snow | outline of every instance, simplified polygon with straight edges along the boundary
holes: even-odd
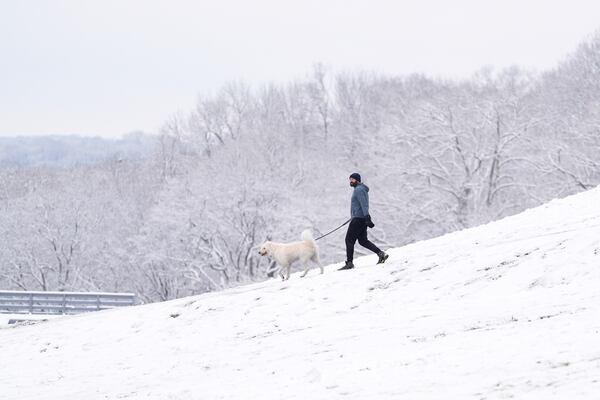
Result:
[[[27,323],[31,322],[47,320],[51,319],[60,318],[62,315],[52,315],[38,314],[20,313],[12,314],[4,313],[0,313],[0,329],[6,328],[6,324],[7,326],[11,320],[16,320],[21,322],[19,323]]]
[[[275,280],[173,301],[59,318],[34,325],[0,329],[0,352],[3,366],[0,376],[0,397],[6,400],[51,399],[328,399],[337,398],[366,399],[498,399],[514,397],[521,399],[587,399],[596,397],[600,389],[600,189],[593,189],[490,224],[390,250],[391,257],[385,265],[375,265],[375,255],[356,259],[356,270],[337,272],[340,264],[327,266],[323,276],[315,268],[303,280],[296,273],[286,282]],[[327,251],[327,241],[320,243],[321,251]],[[341,240],[337,235],[327,240]]]

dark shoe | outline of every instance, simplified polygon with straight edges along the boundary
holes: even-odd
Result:
[[[378,253],[379,259],[377,263],[377,264],[381,264],[385,262],[389,257],[389,255],[382,251],[383,252]]]
[[[352,261],[346,261],[345,265],[342,267],[338,269],[338,271],[343,270],[347,270],[355,268],[354,267]]]

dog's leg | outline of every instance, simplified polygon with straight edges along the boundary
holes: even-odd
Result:
[[[284,264],[283,266],[282,264],[280,271],[280,275],[282,279],[282,281],[288,280],[290,276],[290,272],[291,266],[288,264]],[[286,273],[287,271],[287,275],[286,277]]]
[[[291,273],[291,264],[286,267],[287,271],[287,275],[285,279],[285,280],[289,280]]]
[[[283,266],[280,266],[279,272],[280,276],[282,279],[283,282],[285,280],[285,277],[284,272],[285,266],[281,265]]]
[[[303,262],[304,269],[304,273],[301,276],[301,278],[305,277],[307,275],[309,268],[308,261],[309,260]]]
[[[311,260],[316,263],[319,267],[320,269],[320,273],[322,274],[324,273],[324,269],[320,261],[318,254],[315,254],[312,258]]]

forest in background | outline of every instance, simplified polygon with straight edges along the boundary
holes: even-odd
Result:
[[[21,167],[25,168],[38,167],[56,167],[69,168],[98,163],[113,158],[127,160],[135,160],[146,158],[155,148],[157,139],[155,135],[146,134],[142,132],[133,132],[117,139],[97,137],[87,137],[76,135],[53,135],[31,136],[0,137],[0,168]]]
[[[395,247],[496,220],[550,200],[595,187],[600,181],[600,33],[583,42],[553,70],[532,73],[515,67],[500,71],[485,68],[466,81],[440,80],[420,75],[389,76],[367,72],[333,73],[319,64],[304,78],[283,84],[254,87],[240,81],[225,85],[218,94],[199,98],[194,110],[173,115],[163,126],[148,157],[106,157],[93,163],[75,163],[69,166],[1,164],[0,171],[0,288],[17,290],[132,291],[145,302],[160,301],[267,279],[272,269],[271,263],[257,254],[263,240],[298,241],[302,229],[311,228],[316,236],[336,227],[349,218],[349,173],[360,172],[370,190],[371,214],[376,227],[369,231],[372,240],[383,248]],[[342,230],[319,242],[323,263],[345,261]]]

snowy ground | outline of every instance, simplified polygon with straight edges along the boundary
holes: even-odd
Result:
[[[375,266],[375,256],[358,259],[356,270],[338,272],[330,265],[323,276],[313,269],[304,280],[295,273],[288,282],[272,281],[175,301],[62,318],[34,325],[0,329],[0,398],[5,400],[126,399],[485,399],[591,399],[600,397],[600,190],[596,189],[490,224],[389,251],[392,255],[385,266]]]
[[[17,320],[17,323],[29,323],[29,322],[33,323],[37,321],[53,319],[62,317],[58,315],[49,315],[27,314],[6,314],[0,313],[0,329],[7,328],[11,320]]]

